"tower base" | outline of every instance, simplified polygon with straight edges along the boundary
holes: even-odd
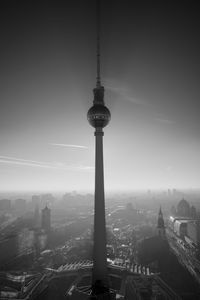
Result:
[[[92,294],[91,299],[100,299],[102,298],[100,297],[105,297],[101,299],[109,299],[108,300],[112,299],[110,295],[111,295],[109,288],[103,285],[103,283],[99,280],[97,280],[92,286],[91,291],[92,289]]]

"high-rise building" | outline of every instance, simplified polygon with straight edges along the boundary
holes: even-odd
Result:
[[[36,203],[35,205],[34,212],[34,225],[33,223],[34,228],[40,228],[41,226],[40,214],[39,209],[39,204]]]
[[[15,211],[16,212],[21,215],[23,215],[26,211],[26,200],[24,199],[19,199],[21,198],[17,199],[16,199],[14,203],[14,207]]]
[[[32,203],[33,205],[38,204],[39,205],[41,201],[41,197],[38,195],[33,195],[32,198]]]
[[[51,210],[46,206],[42,211],[41,225],[42,229],[43,229],[47,232],[49,232],[51,228]]]
[[[32,209],[36,209],[35,208],[37,205],[40,209],[41,205],[41,199],[40,195],[33,195],[32,198],[31,205]]]

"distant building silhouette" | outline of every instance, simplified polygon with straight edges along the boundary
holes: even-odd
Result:
[[[172,216],[176,216],[176,209],[174,205],[171,207],[171,214]]]
[[[35,207],[36,204],[40,205],[41,199],[42,198],[38,195],[33,195],[32,198],[32,203]]]
[[[51,210],[46,206],[42,211],[41,225],[42,229],[43,229],[47,232],[49,232],[51,228]]]
[[[35,205],[34,212],[34,225],[33,223],[34,228],[40,228],[41,226],[41,221],[40,217],[39,204],[36,203]]]
[[[23,215],[26,211],[26,200],[24,199],[19,199],[21,198],[17,199],[16,199],[14,203],[14,207],[15,211],[18,215]]]
[[[47,204],[51,205],[54,201],[55,200],[54,196],[50,193],[44,193],[46,194],[41,194],[40,197],[41,204],[43,207],[46,203]]]
[[[184,199],[183,199],[178,203],[177,208],[177,216],[184,217],[190,217],[190,206],[188,202]]]

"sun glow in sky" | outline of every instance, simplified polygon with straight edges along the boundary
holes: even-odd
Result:
[[[106,190],[124,190],[162,188],[181,188],[200,187],[200,125],[199,121],[200,97],[198,77],[200,58],[199,18],[194,3],[192,7],[184,2],[180,6],[168,3],[144,5],[130,1],[102,1],[102,83],[105,88],[105,102],[111,112],[111,121],[105,129],[104,142],[104,154],[105,186]],[[0,189],[9,191],[18,190],[94,190],[94,129],[87,123],[87,111],[92,104],[93,98],[92,90],[95,86],[95,34],[94,1],[79,2],[80,10],[75,4],[62,1],[36,4],[25,1],[9,1],[2,5],[1,31],[2,43],[0,58],[2,66],[0,72],[2,87],[0,94],[1,103],[0,118]]]

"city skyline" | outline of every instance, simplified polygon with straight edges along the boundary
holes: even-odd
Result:
[[[105,172],[105,190],[125,190],[163,188],[200,188],[199,179],[200,162],[199,157],[200,143],[198,114],[199,102],[198,74],[199,56],[199,23],[197,9],[194,3],[189,5],[183,1],[181,5],[169,3],[161,4],[156,2],[144,5],[127,1],[123,4],[119,1],[102,2],[102,84],[105,88],[105,100],[112,113],[112,123],[106,131],[104,146]],[[13,1],[1,4],[2,17],[1,22],[2,49],[0,57],[2,68],[0,72],[2,84],[1,96],[0,127],[1,150],[0,155],[0,170],[1,190],[93,190],[94,186],[94,150],[92,130],[87,127],[86,112],[93,98],[92,90],[95,83],[95,52],[94,3],[87,1],[78,3],[80,9],[77,10],[77,3],[66,4],[62,1],[39,4]]]

